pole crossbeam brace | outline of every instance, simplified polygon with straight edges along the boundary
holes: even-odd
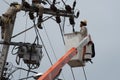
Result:
[[[11,37],[13,32],[14,24],[16,16],[16,14],[14,14],[11,19],[11,22],[7,24],[3,25],[3,27],[7,28],[5,30],[4,37],[4,41],[9,43],[11,41]],[[4,66],[6,62],[7,57],[9,48],[9,45],[3,45],[2,50],[2,52],[0,58],[0,80],[2,80],[4,68]]]
[[[59,10],[59,8],[56,12],[52,10],[49,8],[44,8],[44,12],[42,13],[47,14],[55,16],[57,15],[60,16],[71,17],[75,17],[73,10],[71,13],[66,11],[67,10]],[[31,8],[30,9],[22,8],[23,11],[31,11],[35,12],[35,10]]]
[[[30,46],[35,44],[28,43],[18,42],[10,42],[0,41],[0,44],[8,45],[19,46],[28,46],[26,45]],[[36,44],[36,46],[42,48],[42,45]]]

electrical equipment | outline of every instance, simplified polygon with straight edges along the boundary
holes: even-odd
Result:
[[[24,54],[23,59],[24,63],[29,64],[35,64],[39,65],[41,63],[39,63],[42,58],[42,48],[41,50],[42,47],[34,44],[33,45],[27,46],[27,52]]]
[[[18,57],[16,58],[20,58],[18,59],[23,58],[24,63],[26,64],[30,64],[39,66],[40,65],[40,61],[41,61],[43,55],[42,54],[42,46],[37,44],[26,44],[26,45],[18,47],[17,55]],[[17,63],[20,63],[18,62],[21,60],[17,61]]]

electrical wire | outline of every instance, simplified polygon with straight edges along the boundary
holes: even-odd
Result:
[[[82,67],[85,79],[86,80],[87,80],[86,72],[85,71],[84,67]]]
[[[37,29],[35,24],[35,20],[33,20],[35,33],[36,33],[36,37],[34,42],[35,44],[35,41],[39,42]],[[38,44],[38,43],[37,42],[37,44]]]
[[[54,55],[57,62],[57,57],[54,50],[49,37],[46,30],[45,26],[44,25],[44,29],[49,42]],[[65,80],[63,73],[62,72],[62,76],[64,80]]]
[[[52,50],[56,60],[57,62],[57,57],[54,50],[51,42],[46,30],[45,26],[44,25],[44,29],[47,37],[50,44],[50,46]]]
[[[75,80],[75,76],[73,71],[71,66],[70,68],[72,73],[73,79],[74,80]]]
[[[63,33],[65,33],[65,29],[64,31],[65,27],[65,20],[66,20],[64,16],[63,21],[62,27],[63,25],[62,29],[63,27]]]
[[[33,28],[35,26],[33,26],[29,28],[13,36],[10,38],[13,38],[29,30]]]
[[[53,17],[53,15],[51,16],[47,16],[43,18],[43,22],[44,22]]]
[[[62,0],[63,4],[66,5],[65,3],[66,2]]]
[[[52,2],[49,0],[45,0],[47,1],[50,6]]]
[[[14,71],[11,72],[8,76],[8,78],[15,72],[18,70],[22,70],[27,71],[29,70],[19,67],[16,67]],[[29,71],[36,74],[38,73],[34,71],[33,71]]]
[[[27,28],[27,26],[28,22],[27,24],[28,20],[28,14],[26,17],[25,29],[26,31]],[[25,31],[24,38],[24,43],[26,40],[26,33]]]
[[[28,76],[29,78],[29,73],[31,70],[30,66],[27,73],[27,78]],[[25,79],[27,80],[28,78]]]
[[[61,34],[64,45],[65,45],[64,34],[63,36],[63,31],[60,24],[59,25]]]
[[[8,5],[10,5],[6,0],[2,0]]]
[[[21,77],[22,70],[20,69],[18,78],[20,79]],[[21,68],[22,66],[22,61],[21,63]]]
[[[51,60],[46,48],[43,41],[41,36],[35,24],[34,26],[37,32],[37,34],[41,41],[46,53],[51,64],[52,65],[53,65],[52,60]]]
[[[61,27],[60,23],[58,23],[59,25],[60,30],[62,38],[64,44],[65,46],[64,34],[63,36],[63,31]],[[52,20],[56,21],[56,20],[52,18]]]
[[[27,24],[28,20],[28,15],[26,15],[26,19],[25,26],[25,31],[27,29],[27,26],[28,22]],[[24,44],[26,41],[26,36],[27,36],[26,32],[23,33],[25,33],[24,36]],[[21,74],[22,70],[20,68],[19,75],[19,80],[21,78]],[[29,74],[29,70],[27,75],[28,77]],[[22,61],[21,63],[21,68],[22,66]],[[30,0],[28,0],[28,1],[29,1]]]

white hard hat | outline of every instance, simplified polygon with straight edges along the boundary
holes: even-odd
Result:
[[[87,20],[83,20],[79,23],[81,23],[85,25],[87,25]]]

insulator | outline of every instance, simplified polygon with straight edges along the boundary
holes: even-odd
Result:
[[[43,29],[43,26],[42,28],[41,24],[43,21],[42,16],[39,16],[38,20],[37,25],[39,29]]]
[[[26,8],[30,8],[30,4],[27,2],[23,2],[23,6]]]
[[[57,10],[57,8],[53,3],[50,7],[50,9],[56,12]]]
[[[56,0],[53,0],[53,4],[55,4]]]
[[[10,63],[6,62],[5,65],[8,65]]]
[[[33,12],[29,12],[29,16],[32,21],[34,18],[34,13]]]
[[[79,10],[76,15],[76,18],[78,18],[80,13]]]
[[[75,24],[74,19],[74,17],[70,17],[69,20],[70,24],[73,25]]]
[[[61,21],[60,16],[56,16],[56,21],[57,23],[61,23]]]
[[[10,4],[10,6],[14,6],[15,8],[15,5],[18,5],[18,2],[14,2]]]
[[[4,70],[5,71],[7,71],[9,69],[5,67]]]
[[[65,7],[66,11],[71,13],[72,7],[71,9],[70,5],[66,5]]]
[[[73,11],[76,5],[76,1],[74,1],[73,6]]]

